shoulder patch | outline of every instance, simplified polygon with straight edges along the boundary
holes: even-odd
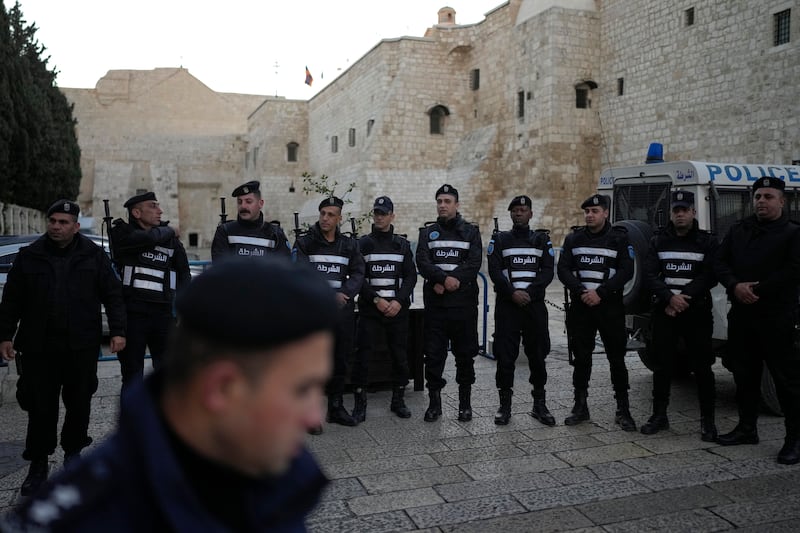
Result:
[[[432,231],[430,231],[428,236],[430,240],[437,240],[440,235],[440,233],[438,231],[434,230]]]
[[[491,239],[488,245],[487,250],[487,255],[491,255],[493,253],[494,249],[495,242],[494,239]]]

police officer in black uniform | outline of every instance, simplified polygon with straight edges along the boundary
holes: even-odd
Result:
[[[220,224],[217,229],[213,240],[211,249],[212,261],[216,261],[225,256],[231,256],[262,257],[269,253],[277,253],[286,257],[290,257],[291,251],[287,238],[280,226],[265,221],[262,210],[264,203],[260,190],[260,183],[256,181],[251,181],[235,188],[231,195],[236,198],[238,215],[236,220]]]
[[[353,418],[360,423],[366,419],[366,387],[368,379],[367,357],[378,343],[381,336],[385,337],[391,359],[393,391],[390,408],[398,417],[409,418],[411,414],[404,401],[405,388],[409,380],[409,373],[407,349],[410,298],[417,281],[417,276],[410,244],[404,236],[394,233],[393,221],[395,217],[393,203],[389,197],[381,196],[374,201],[372,232],[359,239],[359,248],[365,262],[365,278],[359,298],[358,343],[357,356],[352,375],[352,381],[356,388]]]
[[[644,265],[644,273],[647,286],[654,296],[654,304],[651,314],[652,338],[649,349],[653,350],[655,365],[653,377],[653,414],[641,428],[641,433],[648,435],[669,428],[667,409],[679,338],[683,338],[689,364],[695,376],[701,415],[701,440],[712,443],[718,436],[714,420],[715,380],[712,369],[715,359],[711,342],[713,331],[712,304],[710,290],[717,283],[712,269],[717,246],[715,238],[706,231],[700,230],[695,218],[694,193],[678,190],[671,193],[671,216],[667,227],[653,237]]]
[[[569,291],[572,300],[568,314],[568,329],[574,354],[573,384],[575,391],[575,402],[571,415],[565,419],[565,425],[575,425],[590,418],[587,401],[596,333],[600,334],[610,366],[611,379],[617,403],[615,421],[624,431],[636,431],[636,425],[629,411],[628,374],[624,359],[626,351],[627,338],[623,297],[623,286],[633,275],[633,248],[629,246],[626,229],[612,226],[608,221],[610,198],[596,193],[582,203],[586,225],[576,228],[565,239],[557,269],[559,278]]]
[[[162,211],[153,192],[145,192],[132,197],[123,204],[128,211],[128,223],[120,219],[115,220],[110,234],[115,266],[122,281],[128,319],[127,347],[118,354],[121,367],[123,390],[143,375],[145,351],[149,347],[154,368],[159,366],[165,348],[169,331],[173,323],[173,301],[175,292],[190,282],[191,277],[186,253],[174,230],[161,220]]]
[[[555,426],[555,420],[546,405],[545,386],[547,379],[545,359],[550,350],[547,309],[544,302],[545,288],[551,283],[554,275],[554,253],[548,232],[541,230],[532,231],[528,226],[532,215],[532,203],[528,196],[522,195],[514,198],[509,205],[513,227],[512,231],[496,232],[488,247],[488,269],[496,292],[494,352],[497,361],[496,384],[499,391],[500,406],[495,416],[495,424],[506,425],[510,420],[515,366],[518,355],[521,335],[530,369],[529,381],[533,386],[532,394],[534,401],[531,416],[548,426]]]
[[[785,211],[784,182],[778,178],[762,177],[753,184],[753,205],[755,213],[732,226],[721,243],[715,266],[717,277],[728,293],[731,303],[728,319],[728,348],[737,390],[736,397],[740,420],[731,432],[719,435],[717,442],[722,445],[755,444],[759,442],[757,425],[762,367],[766,364],[773,377],[779,401],[785,417],[785,442],[777,457],[779,464],[794,464],[800,462],[800,355],[793,343],[796,333],[800,276],[800,224],[791,220]]]
[[[446,183],[436,191],[438,220],[420,230],[416,256],[417,267],[424,280],[423,293],[425,308],[424,345],[427,387],[429,391],[429,405],[424,416],[424,421],[433,422],[442,415],[440,390],[447,384],[443,376],[449,341],[456,363],[456,380],[459,386],[459,398],[458,421],[468,421],[472,420],[471,397],[471,385],[475,382],[474,359],[478,350],[477,318],[478,312],[478,295],[477,276],[482,260],[482,242],[478,227],[465,221],[458,211],[459,205],[458,190]]]
[[[325,282],[310,269],[291,264],[288,260],[274,256],[259,260],[232,259],[202,273],[177,298],[178,323],[162,366],[132,386],[122,399],[119,426],[111,436],[76,463],[60,472],[30,499],[0,517],[0,531],[109,532],[230,532],[305,531],[305,522],[327,482],[311,453],[303,446],[305,428],[318,424],[323,414],[319,400],[330,369],[331,331],[337,315],[334,295]]]
[[[65,464],[72,462],[92,440],[88,435],[92,396],[97,388],[97,364],[101,341],[101,303],[105,305],[110,331],[110,351],[116,352],[125,347],[125,315],[121,286],[104,251],[90,240],[79,233],[79,205],[67,200],[59,200],[47,210],[47,232],[27,247],[21,248],[7,278],[0,307],[0,355],[7,361],[17,358],[19,375],[17,395],[20,407],[28,413],[27,434],[23,458],[32,461],[21,490],[22,496],[31,495],[48,476],[48,457],[56,449],[60,396],[66,409],[61,438]]]
[[[345,383],[347,376],[347,358],[353,351],[355,331],[355,298],[361,289],[364,279],[364,263],[355,238],[342,234],[339,229],[342,218],[342,210],[344,203],[340,198],[334,196],[322,200],[319,205],[319,219],[308,232],[298,237],[292,250],[296,261],[310,262],[335,291],[340,310],[340,319],[336,332],[333,373],[326,387],[328,402],[327,422],[354,427],[357,423],[343,405],[343,396]]]

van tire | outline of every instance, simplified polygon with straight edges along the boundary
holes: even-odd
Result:
[[[646,311],[649,307],[649,296],[643,288],[645,281],[643,263],[648,250],[653,232],[651,226],[644,222],[636,220],[625,220],[614,223],[614,225],[623,227],[627,230],[628,240],[634,251],[634,270],[633,277],[625,285],[623,291],[623,300],[626,314],[633,314]]]

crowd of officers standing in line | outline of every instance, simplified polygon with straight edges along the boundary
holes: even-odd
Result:
[[[653,237],[644,265],[647,290],[653,294],[652,323],[656,366],[653,379],[653,414],[640,430],[649,435],[669,427],[667,408],[679,337],[683,337],[696,378],[701,416],[700,439],[726,445],[758,443],[757,416],[762,360],[772,372],[786,421],[786,438],[777,460],[785,465],[800,462],[800,356],[793,346],[797,313],[797,288],[800,281],[800,228],[784,211],[783,180],[763,177],[753,184],[753,214],[733,226],[720,244],[697,224],[692,192],[672,191],[670,223]],[[100,304],[105,304],[111,332],[111,349],[121,361],[123,391],[142,377],[144,356],[148,346],[157,370],[172,325],[174,295],[191,281],[186,253],[174,230],[165,221],[154,193],[147,192],[127,200],[128,221],[116,220],[110,233],[115,277],[105,253],[78,232],[78,205],[61,199],[48,210],[47,233],[20,253],[8,276],[0,308],[0,354],[10,361],[19,349],[19,405],[29,413],[24,458],[32,462],[21,492],[29,495],[48,477],[48,456],[55,451],[59,393],[67,411],[60,439],[67,463],[92,441],[88,434],[90,402],[97,387],[96,365],[100,342]],[[393,387],[390,410],[403,419],[412,416],[403,399],[409,376],[407,345],[410,300],[419,274],[423,277],[425,377],[430,400],[423,419],[432,423],[442,416],[443,371],[448,350],[453,352],[458,388],[458,421],[472,420],[471,395],[478,344],[478,277],[483,251],[480,231],[459,214],[459,191],[446,183],[436,191],[437,220],[420,229],[415,260],[408,239],[394,232],[394,204],[386,195],[374,200],[372,231],[358,239],[340,231],[344,201],[334,196],[320,202],[318,221],[291,244],[279,225],[265,221],[259,182],[252,181],[235,188],[237,219],[219,224],[212,246],[213,263],[228,257],[278,255],[311,265],[335,291],[339,309],[331,375],[326,385],[328,423],[354,426],[366,419],[369,352],[384,334],[391,358]],[[624,228],[609,224],[609,197],[595,193],[581,204],[585,223],[566,236],[558,263],[547,230],[531,230],[532,207],[530,196],[515,196],[508,207],[513,229],[495,232],[487,247],[488,269],[496,291],[494,348],[499,405],[494,421],[499,425],[509,424],[520,339],[529,363],[533,407],[530,415],[549,427],[557,423],[546,405],[546,358],[551,348],[544,294],[556,273],[570,294],[567,324],[573,367],[574,406],[563,424],[571,426],[590,420],[588,392],[596,334],[604,343],[616,402],[615,422],[626,432],[638,429],[630,411],[623,287],[633,274],[634,252]],[[710,288],[721,282],[730,296],[729,334],[740,421],[730,433],[718,435],[715,423],[711,301]],[[349,412],[343,404],[349,354],[354,353],[354,408]],[[319,434],[323,426],[315,424],[308,432]],[[360,313],[356,327],[356,296]]]

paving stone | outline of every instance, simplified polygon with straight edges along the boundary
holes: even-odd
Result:
[[[638,471],[624,463],[615,461],[615,462],[604,463],[587,466],[595,475],[598,479],[609,479],[633,476]]]
[[[692,509],[694,510],[651,516],[644,518],[605,526],[605,530],[611,533],[638,533],[644,531],[680,532],[693,533],[699,531],[707,532],[722,531],[730,529],[730,524],[723,519],[704,509]]]
[[[551,487],[558,484],[548,473],[532,472],[530,473],[511,475],[493,479],[477,481],[471,481],[438,485],[435,489],[446,501],[450,502],[468,499],[474,499],[541,488]]]
[[[397,491],[375,495],[369,495],[357,497],[350,499],[348,504],[352,512],[357,515],[367,515],[390,511],[399,510],[435,504],[444,503],[444,500],[430,487],[424,488],[401,491]]]
[[[524,512],[524,508],[511,495],[502,495],[475,500],[467,500],[459,502],[420,507],[406,510],[407,513],[418,527],[429,527],[468,522],[479,519],[483,519]]]
[[[376,533],[402,531],[416,529],[413,523],[403,511],[394,511],[385,513],[353,518],[347,518],[335,520],[319,521],[308,521],[306,525],[309,531],[315,533],[361,533],[365,532]]]
[[[724,459],[706,450],[690,450],[686,451],[624,460],[625,464],[642,473],[650,473],[683,468],[694,465],[699,465],[719,463],[727,463]]]
[[[319,448],[311,452],[312,454],[320,464],[326,465],[349,462],[353,461],[352,457],[344,449],[328,447],[330,448]]]
[[[716,481],[721,481],[733,479],[738,477],[726,469],[719,465],[699,465],[691,468],[685,468],[635,476],[632,479],[654,491],[658,491],[675,488],[685,487],[710,483]]]
[[[607,500],[649,492],[648,488],[629,479],[616,479],[612,480],[602,480],[587,484],[569,485],[513,494],[528,510],[535,510],[574,505],[595,501]]]
[[[762,523],[752,526],[736,529],[741,533],[796,533],[798,529],[798,524],[797,520],[792,519],[766,524]]]
[[[315,451],[321,448],[327,448],[346,449],[350,447],[363,447],[367,444],[378,444],[365,429],[357,427],[346,427],[333,424],[324,424],[322,435],[310,436],[306,439],[306,445],[311,451]]]
[[[443,466],[472,463],[503,458],[516,457],[527,455],[524,450],[512,445],[482,448],[477,448],[462,450],[452,450],[444,452],[430,454],[431,457]]]
[[[636,444],[654,453],[666,453],[715,447],[718,445],[711,443],[700,440],[699,436],[688,435],[657,436],[653,438],[643,438],[635,441]]]
[[[346,500],[355,497],[365,495],[366,491],[360,482],[355,478],[345,478],[341,479],[332,480],[325,489],[322,495],[322,500]]]
[[[554,453],[557,457],[573,466],[583,466],[588,465],[651,455],[650,452],[633,443],[619,443],[575,450]]]
[[[784,473],[800,471],[800,464],[796,465],[782,465],[776,462],[777,450],[768,457],[755,458],[751,458],[723,463],[723,467],[727,469],[738,477],[749,477],[775,473]]]
[[[422,423],[406,428],[398,428],[400,427],[369,430],[369,434],[376,443],[381,444],[393,444],[405,442],[416,442],[428,440],[438,440],[453,437],[467,436],[471,433],[453,421],[447,420],[440,420],[433,423]],[[358,442],[350,445],[354,447],[359,446]]]
[[[420,442],[411,442],[399,444],[378,445],[366,447],[348,448],[346,451],[353,461],[379,459],[412,455],[419,455],[445,451],[450,449],[441,441],[424,441]]]
[[[533,428],[543,427],[541,423],[528,415],[518,415],[511,418],[509,424],[503,426],[499,426],[494,423],[493,412],[491,417],[488,416],[479,418],[475,418],[470,422],[458,423],[471,434],[475,435],[488,434],[494,434],[499,432],[514,431],[518,431]]]
[[[551,454],[541,454],[537,455],[527,456],[461,465],[461,468],[474,479],[478,480],[491,478],[526,472],[539,472],[561,468],[569,466],[568,464],[560,460]]]
[[[440,529],[444,532],[463,533],[484,533],[494,531],[506,533],[545,533],[572,530],[592,526],[592,522],[571,507],[562,509],[555,509],[504,516],[485,520],[479,520],[464,524],[442,526]]]
[[[557,438],[546,440],[540,440],[532,442],[518,444],[518,447],[530,454],[545,453],[550,453],[599,446],[604,444],[593,435],[576,435],[574,436]]]
[[[544,440],[548,440],[556,438],[572,438],[581,435],[592,435],[604,432],[603,428],[595,425],[591,420],[575,426],[569,426],[559,425],[552,427],[548,427],[540,425],[534,428],[520,431],[526,436],[535,441]],[[562,419],[557,419],[558,425],[563,423]]]
[[[345,463],[334,464],[325,466],[325,471],[329,478],[333,479],[360,476],[379,473],[390,472],[401,469],[406,470],[411,470],[439,466],[429,455],[415,455],[411,456],[377,459],[366,461],[356,461]]]
[[[683,489],[678,489],[652,493],[640,494],[627,497],[580,505],[575,508],[591,520],[595,524],[601,525],[634,520],[645,517],[681,511],[708,507],[730,503],[730,498],[705,486],[696,486]]]
[[[504,432],[488,435],[473,435],[462,437],[450,438],[440,441],[453,450],[458,450],[474,448],[489,447],[511,444],[530,442],[530,438],[519,432],[514,431],[510,432]]]
[[[791,494],[770,502],[739,502],[715,507],[710,510],[738,527],[751,526],[759,524],[789,520],[794,520],[796,525],[800,515],[800,494]]]
[[[455,466],[428,468],[417,470],[389,472],[381,474],[360,476],[359,479],[369,494],[373,494],[424,487],[432,487],[442,484],[471,481],[470,477],[461,469]]]
[[[336,520],[353,516],[349,509],[346,502],[342,500],[329,500],[327,501],[321,501],[308,517],[309,522]]]
[[[762,440],[759,445],[719,446],[707,449],[710,452],[730,460],[738,460],[762,457],[766,457],[775,458],[779,449],[783,444],[783,439],[778,440],[766,441]]]
[[[592,471],[585,467],[570,467],[572,468],[567,468],[549,471],[548,474],[560,484],[567,485],[582,483],[590,483],[595,481],[598,479]]]
[[[778,474],[711,483],[707,486],[712,489],[724,495],[734,501],[754,501],[767,500],[787,495],[800,494],[800,486],[795,479],[784,477]]]
[[[21,455],[25,447],[23,439],[10,441],[0,442],[0,478],[29,465],[28,461],[22,459]]]

